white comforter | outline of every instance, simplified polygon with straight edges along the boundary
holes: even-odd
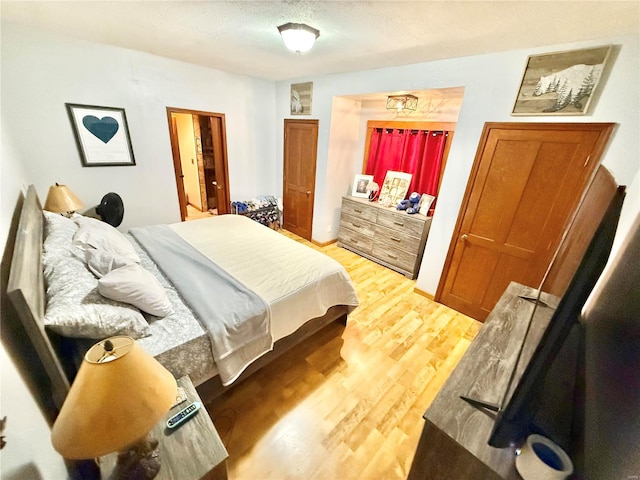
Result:
[[[265,300],[270,307],[272,335],[274,341],[292,333],[300,327],[306,320],[324,315],[332,305],[346,305],[355,308],[358,304],[357,296],[350,279],[344,268],[337,261],[241,215],[223,215],[216,217],[168,225],[171,229],[198,250]]]

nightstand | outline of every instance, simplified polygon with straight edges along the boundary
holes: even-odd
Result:
[[[195,480],[203,478],[211,480],[227,480],[226,460],[228,454],[204,406],[190,419],[175,430],[167,430],[166,425],[166,420],[192,402],[197,401],[202,403],[189,377],[185,376],[177,381],[178,386],[184,388],[187,396],[187,400],[172,408],[167,414],[164,419],[155,426],[151,433],[159,442],[161,468],[154,480]],[[117,452],[100,458],[100,469],[102,478],[107,478],[115,465]]]

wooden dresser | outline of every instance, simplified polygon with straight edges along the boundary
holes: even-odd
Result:
[[[393,207],[387,208],[363,198],[351,197],[343,197],[338,238],[338,246],[345,248],[403,274],[412,279],[416,279],[420,266],[425,244],[431,224],[431,218],[418,214],[410,215],[403,211],[398,211]]]
[[[512,372],[515,368],[514,381],[519,380],[553,314],[558,299],[542,293],[543,303],[538,308],[528,333],[529,339],[525,345],[516,370],[520,347],[527,332],[528,320],[535,305],[526,298],[535,297],[537,291],[512,281],[463,356],[424,414],[425,423],[407,480],[475,479],[479,480],[522,480],[515,467],[515,446],[501,449],[489,446],[488,442],[494,423],[493,414],[475,408],[460,398],[461,395],[500,405],[510,384]],[[568,380],[575,378],[576,372],[569,361],[573,350],[563,348],[551,373],[558,383],[545,384],[544,394],[549,400],[541,400],[539,421],[548,412],[557,424],[559,418],[570,418],[566,405],[571,405],[574,390]],[[563,445],[580,471],[576,450]],[[560,409],[554,407],[554,401],[560,405]],[[550,432],[554,429],[547,423]],[[560,437],[550,436],[556,440]]]

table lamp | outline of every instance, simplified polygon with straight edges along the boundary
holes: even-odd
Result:
[[[50,187],[44,206],[44,210],[69,215],[78,210],[84,207],[83,203],[67,186],[56,183],[55,185]]]
[[[148,434],[169,410],[176,399],[177,385],[174,376],[131,338],[126,336],[114,336],[95,344],[88,350],[52,429],[52,442],[55,449],[65,458],[74,460],[96,458],[115,451],[119,451],[117,465],[110,478],[117,479],[153,479],[160,468],[157,440],[150,438]]]

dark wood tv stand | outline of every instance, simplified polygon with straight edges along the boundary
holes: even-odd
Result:
[[[430,480],[453,479],[496,480],[500,479],[517,480],[521,478],[515,468],[515,447],[500,449],[489,446],[488,441],[494,422],[490,414],[475,408],[459,397],[463,395],[499,405],[502,401],[527,327],[529,317],[533,310],[534,303],[524,298],[535,295],[535,290],[516,283],[511,283],[489,316],[478,334],[423,416],[425,423],[408,477],[411,480],[426,479]],[[530,332],[535,337],[540,337],[557,305],[553,297],[545,296],[541,299],[551,306],[537,313]],[[531,349],[524,349],[521,363],[526,364],[533,353]],[[520,367],[515,375],[518,379],[522,372]]]

